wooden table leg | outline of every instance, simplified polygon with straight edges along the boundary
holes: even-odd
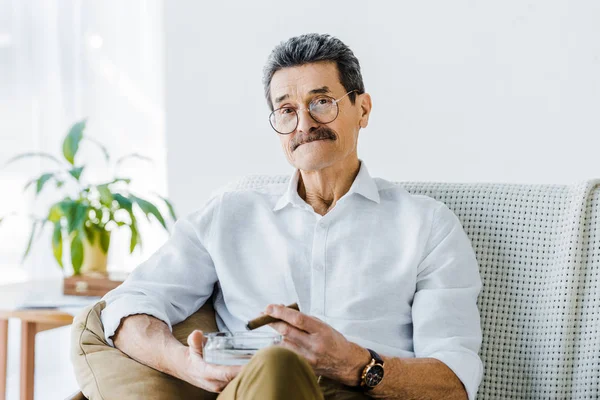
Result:
[[[20,381],[20,396],[21,400],[33,400],[34,392],[34,376],[35,354],[35,344],[36,326],[35,322],[22,321],[21,326],[21,348]]]
[[[7,387],[6,388],[7,378],[7,367],[8,345],[8,319],[0,319],[0,400],[5,400]]]

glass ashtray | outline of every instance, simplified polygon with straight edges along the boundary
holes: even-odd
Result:
[[[231,365],[243,365],[247,364],[255,353],[264,348],[281,343],[282,339],[281,335],[276,333],[260,332],[214,332],[205,335],[207,340],[203,348],[203,356],[205,361],[212,364]]]

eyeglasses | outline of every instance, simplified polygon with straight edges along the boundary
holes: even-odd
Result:
[[[338,102],[345,97],[357,90],[351,90],[341,97],[337,99],[324,95],[320,95],[314,98],[309,104],[308,108],[304,109],[296,109],[292,107],[285,106],[275,110],[270,114],[269,119],[271,126],[277,133],[285,135],[289,134],[296,130],[299,122],[299,111],[307,110],[312,119],[321,124],[327,124],[333,122],[337,117],[339,113],[339,109]]]

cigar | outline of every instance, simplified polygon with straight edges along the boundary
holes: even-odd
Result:
[[[249,330],[253,330],[273,322],[279,321],[281,320],[268,315],[264,315],[249,321],[247,324],[247,329]],[[297,303],[294,303],[285,307],[290,308],[299,311],[299,307]]]

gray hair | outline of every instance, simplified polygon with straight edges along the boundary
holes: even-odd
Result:
[[[273,75],[282,68],[300,66],[311,63],[323,61],[335,62],[338,68],[340,81],[346,91],[356,90],[349,95],[351,102],[355,104],[356,93],[361,94],[365,92],[359,61],[348,46],[338,39],[327,34],[321,34],[311,33],[291,38],[281,43],[274,48],[270,55],[264,68],[263,79],[265,94],[269,107],[273,111],[273,106],[270,96],[270,86]]]

